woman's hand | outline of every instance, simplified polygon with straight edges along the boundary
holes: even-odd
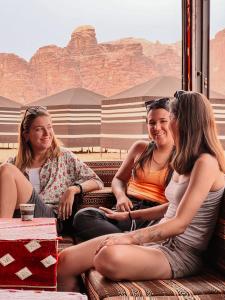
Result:
[[[68,219],[72,214],[72,210],[74,199],[75,194],[79,193],[80,191],[79,187],[76,186],[72,186],[68,188],[63,195],[59,203],[58,212],[58,217],[63,220]]]
[[[100,243],[97,249],[95,254],[98,254],[101,249],[106,246],[119,245],[140,245],[136,242],[138,241],[134,239],[133,238],[129,233],[124,233],[122,234],[118,234],[113,236],[109,236],[107,237],[102,241]]]
[[[133,205],[130,199],[125,195],[123,196],[118,198],[117,201],[116,207],[117,211],[121,211],[123,212],[130,211],[133,207]]]
[[[128,219],[129,217],[129,212],[125,211],[127,212],[119,212],[103,207],[99,207],[99,209],[103,211],[108,218],[111,219],[119,221],[123,221]]]

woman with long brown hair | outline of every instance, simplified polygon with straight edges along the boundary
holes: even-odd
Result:
[[[71,217],[74,203],[74,195],[102,188],[103,184],[96,174],[81,161],[70,151],[67,149],[60,147],[53,130],[51,118],[46,108],[41,106],[27,107],[20,126],[19,133],[19,145],[18,152],[15,158],[10,159],[5,163],[0,166],[0,218],[18,217],[20,214],[19,209],[19,205],[23,203],[30,203],[35,204],[34,217],[58,217],[63,220],[67,220]]]
[[[169,205],[164,192],[172,174],[172,169],[170,163],[174,153],[174,142],[169,127],[169,98],[159,98],[161,99],[152,100],[145,102],[147,113],[147,126],[149,137],[149,141],[143,140],[139,140],[132,145],[124,161],[112,181],[112,190],[117,200],[116,207],[116,211],[101,207],[100,209],[94,208],[85,208],[77,212],[74,218],[73,225],[76,235],[82,241],[90,239],[104,234],[117,233],[145,227],[153,224],[156,220],[153,221],[152,215],[148,215],[149,207],[158,206],[157,211],[161,210],[162,217]],[[132,221],[130,216],[132,210]],[[158,212],[157,217],[160,217]]]
[[[170,128],[173,135],[176,148],[176,153],[172,164],[175,171],[165,192],[170,204],[164,216],[158,224],[130,232],[102,236],[66,249],[60,253],[58,268],[58,279],[61,289],[71,289],[71,281],[73,277],[93,267],[103,275],[113,280],[145,280],[178,278],[198,273],[202,266],[202,254],[206,249],[215,226],[221,200],[224,192],[225,182],[224,176],[225,168],[225,161],[223,149],[218,139],[212,109],[207,98],[199,93],[182,91],[175,94],[175,98],[172,102],[170,112]]]

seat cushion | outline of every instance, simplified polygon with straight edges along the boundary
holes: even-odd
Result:
[[[209,248],[206,255],[208,263],[209,263],[214,266],[221,272],[225,275],[225,193],[224,193],[219,216],[217,223],[216,228],[214,232],[213,237],[210,243]]]
[[[158,297],[149,299],[172,299],[173,295],[178,300],[177,296],[184,296],[186,300],[193,299],[191,296],[196,295],[216,295],[217,297],[221,294],[225,297],[225,277],[212,270],[206,269],[201,275],[188,277],[188,278],[165,280],[141,281],[131,282],[127,281],[117,282],[110,281],[94,270],[89,271],[85,276],[85,283],[89,297],[89,299],[104,299],[121,296],[126,297]],[[164,296],[168,296],[171,298],[159,298]],[[139,300],[143,298],[135,298]],[[220,298],[213,298],[218,299]]]
[[[183,296],[162,296],[144,297],[130,297],[126,296],[116,297],[109,297],[103,299],[105,300],[223,300],[225,299],[225,295],[224,294],[218,295],[220,294],[211,294],[209,295],[201,295]]]

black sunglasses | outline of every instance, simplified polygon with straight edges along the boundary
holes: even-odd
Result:
[[[148,113],[151,109],[156,108],[163,108],[167,106],[168,106],[170,99],[168,98],[161,98],[159,99],[149,100],[145,102],[145,106]]]
[[[24,115],[24,119],[29,115],[36,115],[38,112],[43,111],[47,111],[47,107],[41,106],[30,106],[32,107],[28,107],[25,112]]]

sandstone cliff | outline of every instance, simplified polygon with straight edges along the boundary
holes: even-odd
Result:
[[[29,62],[13,54],[0,53],[0,95],[22,103],[30,102],[72,87],[83,87],[103,95],[108,96],[118,93],[135,85],[146,81],[158,76],[168,76],[181,77],[181,44],[179,43],[168,45],[157,42],[153,43],[142,39],[128,38],[117,41],[104,43],[98,43],[96,37],[95,29],[91,26],[81,26],[72,33],[71,38],[67,46],[63,48],[52,45],[45,46],[39,49],[32,57]],[[213,65],[213,81],[214,89],[225,93],[225,87],[222,83],[225,75],[222,71],[225,63],[221,64],[221,54],[225,46],[225,32],[220,32],[212,42],[212,56],[216,58],[211,60]]]
[[[220,31],[216,34],[215,38],[211,40],[210,45],[210,68],[211,72],[210,77],[210,84],[211,84],[210,88],[213,90],[225,95],[225,43],[225,29]]]

